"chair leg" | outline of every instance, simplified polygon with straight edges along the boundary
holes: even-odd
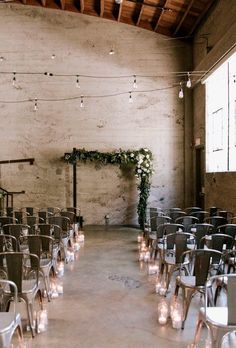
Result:
[[[183,312],[184,314],[182,324],[182,329],[184,329],[186,318],[187,320],[187,317],[190,305],[192,297],[195,291],[193,289],[187,288],[182,288],[183,296]]]
[[[195,346],[196,344],[196,347],[200,339],[201,333],[203,322],[199,314],[199,316],[196,327],[194,338],[193,345]]]

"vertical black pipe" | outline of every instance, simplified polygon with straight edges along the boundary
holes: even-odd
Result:
[[[76,208],[77,208],[77,171],[76,169],[77,165],[75,160],[75,163],[73,165],[73,207]],[[73,152],[75,153],[76,152],[76,148],[73,148]]]

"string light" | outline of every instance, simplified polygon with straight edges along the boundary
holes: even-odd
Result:
[[[5,58],[2,56],[0,56],[0,62],[3,62]]]
[[[83,98],[85,97],[81,96],[80,105],[81,109],[82,108],[84,107],[84,103]]]
[[[133,103],[132,94],[131,90],[129,93],[129,103]]]
[[[137,82],[136,75],[132,76],[134,77],[133,86],[134,89],[137,89]]]
[[[192,85],[190,77],[190,73],[189,72],[187,73],[188,79],[186,84],[187,88],[191,88]]]
[[[37,97],[36,99],[35,97],[34,102],[34,111],[37,111],[38,109]]]
[[[54,54],[52,54],[51,57],[52,60],[55,59],[56,55]]]
[[[76,88],[80,88],[79,75],[76,75]]]
[[[14,88],[16,85],[16,72],[13,72],[13,75],[12,84]]]
[[[184,95],[183,89],[182,86],[182,82],[180,82],[179,96],[180,99],[183,99]]]
[[[109,50],[109,55],[114,55],[115,53],[114,49],[112,47],[110,51]]]

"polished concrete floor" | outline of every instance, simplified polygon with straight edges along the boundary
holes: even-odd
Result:
[[[49,303],[44,299],[44,306],[48,311],[48,330],[39,334],[32,340],[28,331],[25,335],[27,348],[144,348],[167,348],[188,347],[192,340],[194,332],[198,309],[202,300],[198,297],[193,299],[191,308],[184,330],[173,330],[170,319],[165,327],[158,324],[157,309],[157,304],[163,298],[155,292],[155,276],[147,275],[147,263],[139,263],[138,258],[138,248],[137,237],[140,231],[133,228],[108,226],[88,226],[84,228],[85,238],[84,244],[76,254],[76,260],[65,265],[65,271],[63,279],[64,294],[54,299]],[[204,347],[205,341],[204,336],[199,347]],[[166,298],[170,299],[171,293]],[[172,292],[175,285],[172,284]],[[14,344],[14,348],[18,346]]]

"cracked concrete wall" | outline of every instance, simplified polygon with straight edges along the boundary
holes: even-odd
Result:
[[[164,36],[127,25],[84,15],[27,6],[0,4],[0,30],[1,54],[5,59],[0,62],[0,71],[5,72],[50,72],[57,74],[116,76],[138,75],[150,76],[137,78],[138,90],[133,95],[134,103],[128,103],[129,92],[133,87],[133,78],[128,77],[104,79],[93,79],[80,76],[80,89],[76,88],[76,77],[33,75],[16,75],[16,88],[12,86],[12,75],[0,74],[0,101],[27,100],[22,103],[0,103],[0,152],[2,160],[35,157],[35,163],[31,167],[28,163],[0,165],[0,185],[10,191],[26,190],[25,194],[14,196],[14,207],[33,206],[37,207],[54,206],[72,206],[72,167],[60,160],[64,153],[72,151],[73,147],[91,150],[110,151],[121,148],[125,150],[146,147],[152,151],[154,156],[154,170],[149,205],[165,207],[184,206],[184,192],[185,182],[184,167],[185,159],[184,142],[185,112],[184,101],[178,99],[178,85],[180,80],[169,72],[190,70],[190,48],[186,43],[167,40]],[[77,199],[86,223],[104,223],[104,215],[110,213],[110,223],[121,223],[128,224],[137,222],[136,210],[138,198],[137,183],[134,177],[124,177],[116,166],[109,165],[100,169],[95,169],[94,165],[78,163],[77,188]],[[34,113],[34,102],[26,102],[29,98],[54,99],[72,97],[81,95],[98,96],[97,98],[84,98],[84,108],[80,108],[80,98],[67,101],[38,101],[38,111]],[[116,93],[121,95],[103,98],[99,96]],[[112,47],[115,51],[114,55],[108,54]],[[153,89],[157,90],[150,93],[142,92]]]
[[[207,19],[201,26],[195,36],[193,50],[194,66],[195,70],[206,71],[212,67],[224,56],[226,52],[235,45],[236,39],[236,23],[235,19],[236,7],[236,2],[233,0],[221,1],[216,2],[216,5]],[[236,172],[225,172],[223,173],[205,173],[204,177],[205,185],[205,208],[216,206],[232,212],[236,214]],[[194,140],[198,139],[204,148],[205,142],[205,88],[203,84],[199,83],[194,87],[194,97],[193,101],[194,107]]]

